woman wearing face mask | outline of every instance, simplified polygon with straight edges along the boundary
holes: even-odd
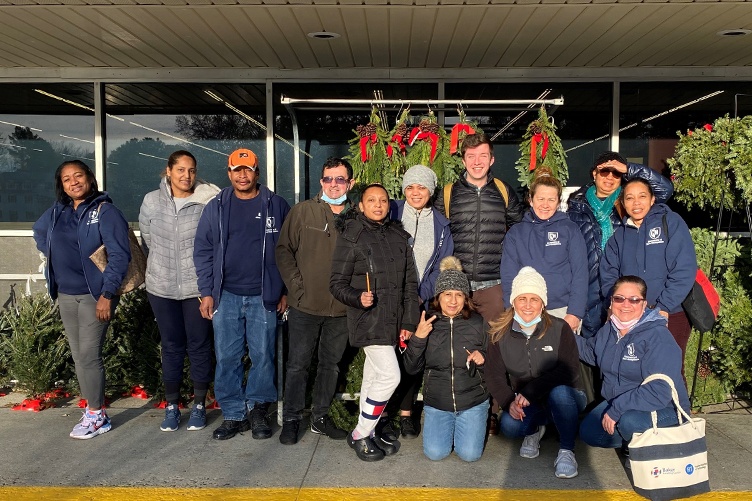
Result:
[[[565,213],[558,211],[561,199],[562,185],[548,169],[538,168],[529,189],[529,200],[531,208],[524,216],[523,221],[509,229],[504,244],[504,250],[501,261],[501,277],[506,307],[511,306],[510,294],[513,279],[524,266],[533,266],[543,276],[547,285],[548,300],[546,307],[548,314],[564,319],[574,332],[578,332],[581,319],[585,312],[588,282],[587,257],[585,243],[577,225],[570,220]]]
[[[586,396],[580,386],[579,363],[575,335],[567,322],[546,312],[547,296],[547,283],[533,267],[523,267],[512,282],[510,297],[512,307],[506,310],[498,320],[491,323],[490,339],[485,375],[491,393],[504,411],[500,421],[502,432],[509,438],[524,437],[520,452],[520,457],[533,459],[538,456],[540,442],[550,421],[556,426],[560,439],[559,451],[554,463],[557,478],[574,478],[578,473],[574,450],[578,424],[578,414],[586,406]]]
[[[417,374],[425,368],[426,372],[423,394],[425,406],[425,419],[423,437],[424,454],[431,460],[440,460],[451,454],[453,448],[458,457],[466,462],[479,460],[483,452],[489,403],[489,394],[480,369],[484,364],[487,340],[485,323],[472,304],[469,294],[469,282],[458,259],[454,257],[448,257],[441,261],[441,271],[436,283],[436,293],[428,313],[422,312],[421,321],[404,354],[406,371],[410,374]]]
[[[414,165],[404,173],[402,184],[405,200],[392,201],[390,205],[390,219],[397,221],[401,221],[404,229],[411,235],[410,243],[412,247],[418,275],[418,292],[421,304],[425,306],[435,297],[434,288],[440,272],[440,264],[443,258],[453,255],[454,246],[447,219],[429,204],[437,183],[436,174],[428,167],[421,165]],[[413,406],[419,390],[423,372],[408,374],[405,370],[402,356],[398,355],[401,372],[401,380],[379,422],[379,431],[384,436],[396,441],[400,434],[406,439],[417,438],[419,429],[416,425],[421,420],[418,415],[416,420],[412,415]],[[399,413],[399,429],[391,417]]]
[[[612,314],[608,323],[592,338],[577,337],[576,341],[581,359],[600,368],[602,379],[602,395],[605,399],[586,416],[580,426],[580,438],[593,447],[614,448],[622,447],[630,441],[634,433],[641,433],[652,427],[651,411],[657,411],[659,428],[678,425],[677,412],[672,403],[670,386],[662,381],[654,381],[642,386],[643,380],[651,374],[661,373],[667,375],[674,381],[681,405],[687,413],[691,410],[685,386],[681,384],[681,351],[674,341],[666,326],[666,319],[656,310],[647,308],[649,289],[643,279],[632,275],[620,277],[616,282],[611,300]]]
[[[159,189],[146,194],[140,209],[139,224],[143,245],[147,253],[146,290],[161,336],[163,378],[166,402],[165,417],[160,427],[161,431],[172,432],[178,429],[182,417],[179,409],[180,391],[186,354],[189,358],[194,400],[187,427],[189,431],[204,429],[206,422],[205,402],[209,384],[213,379],[212,356],[212,323],[201,316],[196,273],[193,258],[193,243],[199,219],[204,207],[220,190],[214,185],[197,179],[196,159],[189,151],[179,150],[169,156]]]
[[[632,179],[625,184],[621,193],[621,202],[627,213],[623,225],[617,229],[607,245],[600,266],[602,293],[604,297],[609,297],[618,278],[627,275],[636,275],[647,283],[647,304],[667,319],[668,329],[681,349],[683,362],[691,327],[681,304],[692,289],[697,270],[697,264],[693,241],[686,224],[681,217],[663,204],[657,203],[650,184],[641,179]]]
[[[374,433],[376,425],[390,397],[399,383],[400,372],[394,347],[400,339],[407,340],[415,330],[418,322],[418,304],[416,267],[409,241],[410,235],[402,229],[400,223],[389,219],[389,198],[384,186],[372,183],[362,192],[358,214],[351,210],[344,218],[337,220],[337,228],[340,232],[333,255],[330,291],[335,298],[347,306],[347,314],[350,345],[363,348],[366,356],[360,393],[360,414],[357,426],[348,437],[348,443],[356,452],[358,458],[364,461],[376,461],[399,450],[400,443]]]

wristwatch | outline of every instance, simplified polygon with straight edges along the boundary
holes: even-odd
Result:
[[[108,300],[110,300],[113,298],[113,294],[111,292],[107,291],[106,291],[102,293],[101,296]]]

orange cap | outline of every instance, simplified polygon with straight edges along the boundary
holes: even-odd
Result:
[[[229,157],[228,163],[228,167],[234,170],[235,169],[242,166],[251,167],[257,167],[258,164],[257,157],[250,149],[241,148],[233,151]]]

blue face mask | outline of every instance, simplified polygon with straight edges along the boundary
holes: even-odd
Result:
[[[527,328],[531,327],[535,325],[541,321],[541,316],[539,315],[534,318],[529,322],[525,322],[516,312],[514,315],[514,320],[521,326]]]
[[[321,199],[325,202],[332,205],[340,205],[344,204],[347,199],[347,195],[346,193],[337,198],[338,199],[333,199],[326,195],[326,193],[322,191],[321,195]]]

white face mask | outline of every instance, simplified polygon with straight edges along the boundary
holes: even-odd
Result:
[[[525,328],[527,328],[531,327],[535,325],[541,321],[541,316],[539,315],[534,318],[530,321],[529,322],[525,322],[516,312],[514,315],[514,320],[521,326]]]
[[[628,330],[635,326],[639,320],[640,320],[641,316],[629,321],[625,322],[618,319],[615,314],[612,314],[610,319],[615,328],[622,330]]]

